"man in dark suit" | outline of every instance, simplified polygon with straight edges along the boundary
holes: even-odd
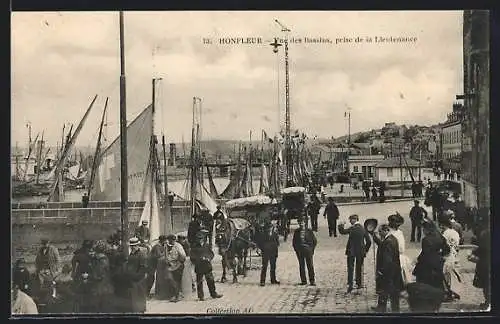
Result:
[[[309,216],[311,221],[311,227],[313,231],[317,232],[318,230],[318,216],[321,205],[321,204],[317,196],[314,194],[315,195],[311,195],[311,201],[308,203],[307,210]]]
[[[196,237],[197,233],[199,233],[203,227],[200,217],[196,214],[194,214],[191,221],[188,226],[188,228],[187,239],[190,245],[191,245],[195,244],[197,240]]]
[[[204,301],[203,279],[205,278],[211,297],[215,299],[223,297],[223,295],[217,293],[213,274],[212,270],[213,270],[211,262],[214,258],[214,254],[209,243],[207,243],[206,233],[201,231],[196,234],[195,239],[190,251],[190,258],[193,263],[196,276],[196,284],[198,297],[200,301]]]
[[[300,285],[306,285],[307,283],[305,272],[305,265],[307,264],[308,273],[310,284],[311,286],[315,286],[315,277],[313,260],[313,256],[317,241],[313,231],[307,228],[303,220],[299,220],[299,228],[295,230],[292,244],[297,256],[299,264],[299,270],[301,282]]]
[[[141,225],[135,229],[135,237],[137,237],[139,239],[140,243],[148,243],[150,239],[150,230],[148,227],[148,222],[147,220],[143,220]]]
[[[347,257],[348,284],[348,288],[347,292],[350,293],[353,289],[353,280],[354,268],[355,270],[355,279],[358,290],[363,286],[362,270],[364,259],[371,245],[371,240],[369,234],[359,222],[359,215],[350,215],[349,220],[351,227],[345,229],[343,224],[338,225],[339,233],[344,235],[347,234],[349,235],[345,253]]]
[[[268,264],[270,264],[270,274],[271,284],[281,284],[276,278],[276,262],[278,255],[279,240],[278,233],[274,225],[270,221],[266,221],[262,230],[257,233],[256,242],[258,247],[262,253],[262,264],[260,280],[260,286],[265,286],[266,277]]]
[[[333,197],[329,197],[328,199],[329,201],[324,211],[324,217],[327,218],[329,233],[330,238],[333,234],[336,238],[337,236],[337,230],[336,232],[337,225],[337,221],[339,217],[340,214],[338,208],[334,202]]]
[[[410,242],[415,242],[415,233],[416,231],[417,242],[421,242],[420,241],[422,234],[422,223],[424,219],[428,217],[428,214],[426,210],[419,205],[419,200],[415,200],[414,205],[411,209],[409,215],[411,222],[411,237]]]
[[[391,312],[399,312],[400,308],[400,293],[403,288],[403,281],[399,256],[398,240],[392,235],[390,235],[390,230],[389,225],[384,224],[379,227],[379,233],[380,237],[374,236],[374,240],[378,246],[376,260],[376,289],[378,296],[378,304],[376,307],[372,307],[373,310],[384,313],[387,311],[387,304],[389,297],[391,302]]]

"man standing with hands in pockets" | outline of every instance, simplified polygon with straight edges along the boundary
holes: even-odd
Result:
[[[311,286],[315,286],[315,277],[313,260],[313,256],[317,241],[313,231],[307,228],[303,220],[299,220],[299,228],[295,230],[292,244],[297,256],[299,263],[299,270],[301,282],[300,285],[306,285],[307,283],[305,272],[305,265],[307,264],[308,273],[310,284]]]
[[[371,239],[368,233],[360,223],[358,214],[349,216],[349,221],[352,227],[345,229],[343,223],[338,226],[339,233],[344,235],[347,234],[349,235],[345,253],[347,257],[348,285],[347,293],[350,293],[353,289],[353,281],[354,269],[355,271],[355,280],[358,289],[362,288],[363,283],[362,272],[364,259],[371,246]]]

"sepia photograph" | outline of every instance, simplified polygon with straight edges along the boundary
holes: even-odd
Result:
[[[15,11],[11,13],[11,318],[27,316],[122,314],[146,316],[302,315],[457,314],[479,315],[491,311],[490,156],[489,148],[490,82],[490,13],[486,10],[458,10],[450,11]]]

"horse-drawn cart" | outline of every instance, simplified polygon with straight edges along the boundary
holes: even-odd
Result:
[[[306,189],[303,187],[288,187],[281,190],[281,197],[282,195],[281,203],[283,212],[279,214],[281,216],[278,223],[278,229],[281,235],[283,235],[285,242],[290,232],[290,227],[292,219],[307,221],[306,206]]]

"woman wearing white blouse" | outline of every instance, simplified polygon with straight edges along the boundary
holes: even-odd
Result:
[[[456,263],[458,259],[458,248],[460,240],[460,235],[452,227],[451,221],[449,219],[445,219],[440,222],[440,226],[442,230],[442,234],[450,248],[450,253],[445,258],[443,269],[448,296],[447,297],[448,300],[456,299],[460,299],[459,295],[452,291],[451,286],[452,272],[456,272]]]
[[[402,272],[403,281],[405,285],[413,281],[412,274],[410,270],[410,262],[409,258],[405,254],[405,240],[403,232],[399,228],[404,222],[403,218],[398,212],[397,214],[388,216],[388,220],[389,226],[391,230],[389,235],[393,235],[397,239],[398,243],[400,259],[400,263]]]

